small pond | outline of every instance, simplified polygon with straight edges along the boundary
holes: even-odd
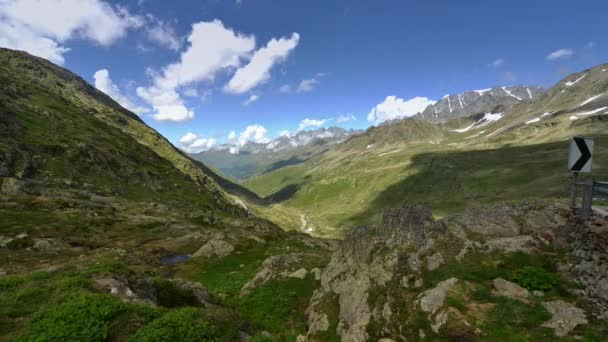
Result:
[[[174,255],[170,255],[162,257],[160,261],[164,265],[172,265],[188,261],[191,257],[190,255],[184,254],[172,254]]]

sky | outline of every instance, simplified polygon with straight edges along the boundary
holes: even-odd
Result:
[[[608,61],[608,2],[604,0],[510,0],[345,1],[315,0],[304,1],[266,0],[0,0],[0,46],[27,51],[70,69],[132,111],[177,146],[189,152],[198,152],[223,143],[238,145],[251,141],[261,142],[301,130],[332,126],[363,129],[389,119],[411,116],[447,94],[498,86],[523,84],[549,87],[571,73]]]

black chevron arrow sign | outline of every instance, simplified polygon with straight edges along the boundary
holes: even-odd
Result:
[[[574,137],[571,141],[570,150],[569,167],[570,171],[575,172],[591,172],[591,168],[593,149],[594,142],[593,139],[581,137]]]

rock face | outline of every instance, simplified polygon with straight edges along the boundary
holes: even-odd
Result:
[[[550,320],[544,323],[543,326],[554,329],[556,336],[567,336],[578,324],[587,324],[588,322],[585,314],[583,310],[561,300],[549,302],[543,304],[552,316]]]
[[[608,251],[606,247],[608,244],[608,231],[599,227],[608,227],[608,221],[601,219],[597,219],[587,225],[580,222],[574,225],[572,230],[569,235],[569,239],[573,248],[569,262],[564,267],[572,273],[584,288],[583,294],[592,301],[596,309],[596,314],[601,317],[608,318]]]
[[[227,242],[221,239],[212,239],[204,245],[197,251],[192,255],[193,258],[202,256],[204,257],[211,258],[215,257],[219,258],[224,257],[231,254],[235,250],[234,246]]]
[[[443,222],[434,220],[430,211],[426,207],[418,205],[406,208],[390,210],[384,213],[381,223],[377,229],[363,228],[353,230],[345,239],[334,253],[329,263],[321,275],[321,288],[315,291],[307,311],[310,336],[328,329],[327,316],[323,309],[323,303],[336,296],[340,307],[337,328],[337,333],[343,341],[363,341],[367,339],[367,326],[372,316],[372,310],[368,302],[369,291],[373,287],[384,286],[392,279],[396,269],[400,263],[400,258],[406,251],[423,250],[432,244],[433,238],[445,234],[448,230]],[[380,316],[390,315],[390,306],[384,303],[379,312]]]

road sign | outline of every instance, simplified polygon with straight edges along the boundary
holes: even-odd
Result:
[[[592,158],[593,152],[594,142],[592,138],[579,137],[573,137],[571,141],[570,148],[569,161],[568,165],[571,172],[588,173],[592,171]]]

